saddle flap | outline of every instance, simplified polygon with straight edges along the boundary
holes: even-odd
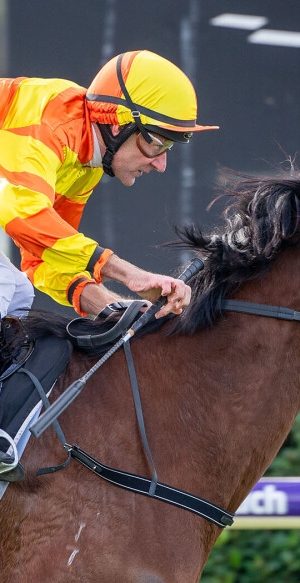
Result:
[[[34,349],[23,365],[16,372],[5,379],[2,383],[0,395],[0,427],[6,431],[13,439],[26,418],[39,401],[40,397],[33,382],[27,375],[22,372],[25,368],[27,370],[38,379],[46,393],[50,390],[58,377],[66,367],[70,359],[72,352],[72,345],[70,341],[65,339],[50,336],[36,340]]]

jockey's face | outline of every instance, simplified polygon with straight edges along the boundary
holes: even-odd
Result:
[[[147,174],[153,170],[160,172],[164,172],[167,165],[167,153],[173,143],[169,143],[164,147],[165,139],[153,133],[155,140],[152,146],[145,141],[140,134],[133,133],[121,146],[114,156],[112,164],[112,168],[115,175],[125,186],[132,186],[137,178],[141,176],[144,172]],[[120,129],[119,126],[110,126],[114,135],[118,134]],[[149,157],[152,151],[151,148],[153,148],[153,157]],[[163,144],[161,147],[158,143]]]

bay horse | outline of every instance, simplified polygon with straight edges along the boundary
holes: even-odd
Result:
[[[191,280],[192,300],[182,315],[155,321],[131,342],[148,440],[160,481],[200,497],[234,513],[273,460],[287,436],[300,407],[300,326],[296,319],[300,308],[300,178],[296,174],[262,178],[238,176],[224,186],[226,201],[223,223],[206,235],[196,226],[178,229],[179,243],[204,260],[206,268]],[[1,502],[0,527],[0,580],[5,583],[197,583],[216,540],[222,531],[219,526],[185,509],[115,486],[101,479],[73,459],[67,468],[50,475],[36,476],[37,469],[65,461],[65,452],[51,426],[39,439],[31,438],[22,458],[27,478],[22,482],[10,484]],[[143,448],[133,404],[132,391],[123,349],[120,349],[96,371],[80,394],[60,416],[59,421],[69,443],[78,445],[104,464],[149,478],[151,470]],[[97,359],[75,348],[68,366],[56,383],[52,399],[56,399],[70,384],[90,369]],[[28,316],[29,328],[34,337],[44,334],[65,335],[66,321],[65,315]],[[235,304],[226,305],[226,300],[242,302],[236,305],[255,309],[253,314],[235,311]],[[282,320],[282,312],[292,317]]]

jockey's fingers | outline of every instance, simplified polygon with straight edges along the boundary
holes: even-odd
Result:
[[[174,289],[172,293],[168,295],[168,302],[173,305],[173,307],[177,308],[181,308],[185,307],[190,304],[191,296],[191,290],[190,286],[187,285],[182,282],[179,283],[183,283],[183,285],[179,290],[178,288]]]
[[[171,313],[176,314],[174,315],[179,315],[183,312],[183,308],[176,308],[167,304],[162,308],[155,314],[155,318],[158,319],[163,317]]]
[[[168,301],[174,304],[177,302],[182,302],[184,306],[189,304],[191,295],[191,288],[181,280],[173,280],[169,281],[170,285],[163,287],[160,295],[167,296]]]
[[[157,318],[163,317],[170,313],[172,313],[179,316],[182,312],[184,307],[188,306],[190,302],[191,296],[191,289],[187,285],[184,294],[184,295],[180,297],[174,292],[167,297],[167,301],[165,305],[157,312],[156,317]]]

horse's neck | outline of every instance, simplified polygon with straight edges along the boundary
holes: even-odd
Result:
[[[300,281],[299,258],[300,253],[299,249],[290,248],[283,251],[279,254],[277,259],[271,265],[268,272],[265,276],[253,280],[242,286],[239,290],[237,294],[232,295],[231,299],[242,299],[249,301],[289,307],[298,311],[300,310],[300,296],[299,292],[300,286]]]

